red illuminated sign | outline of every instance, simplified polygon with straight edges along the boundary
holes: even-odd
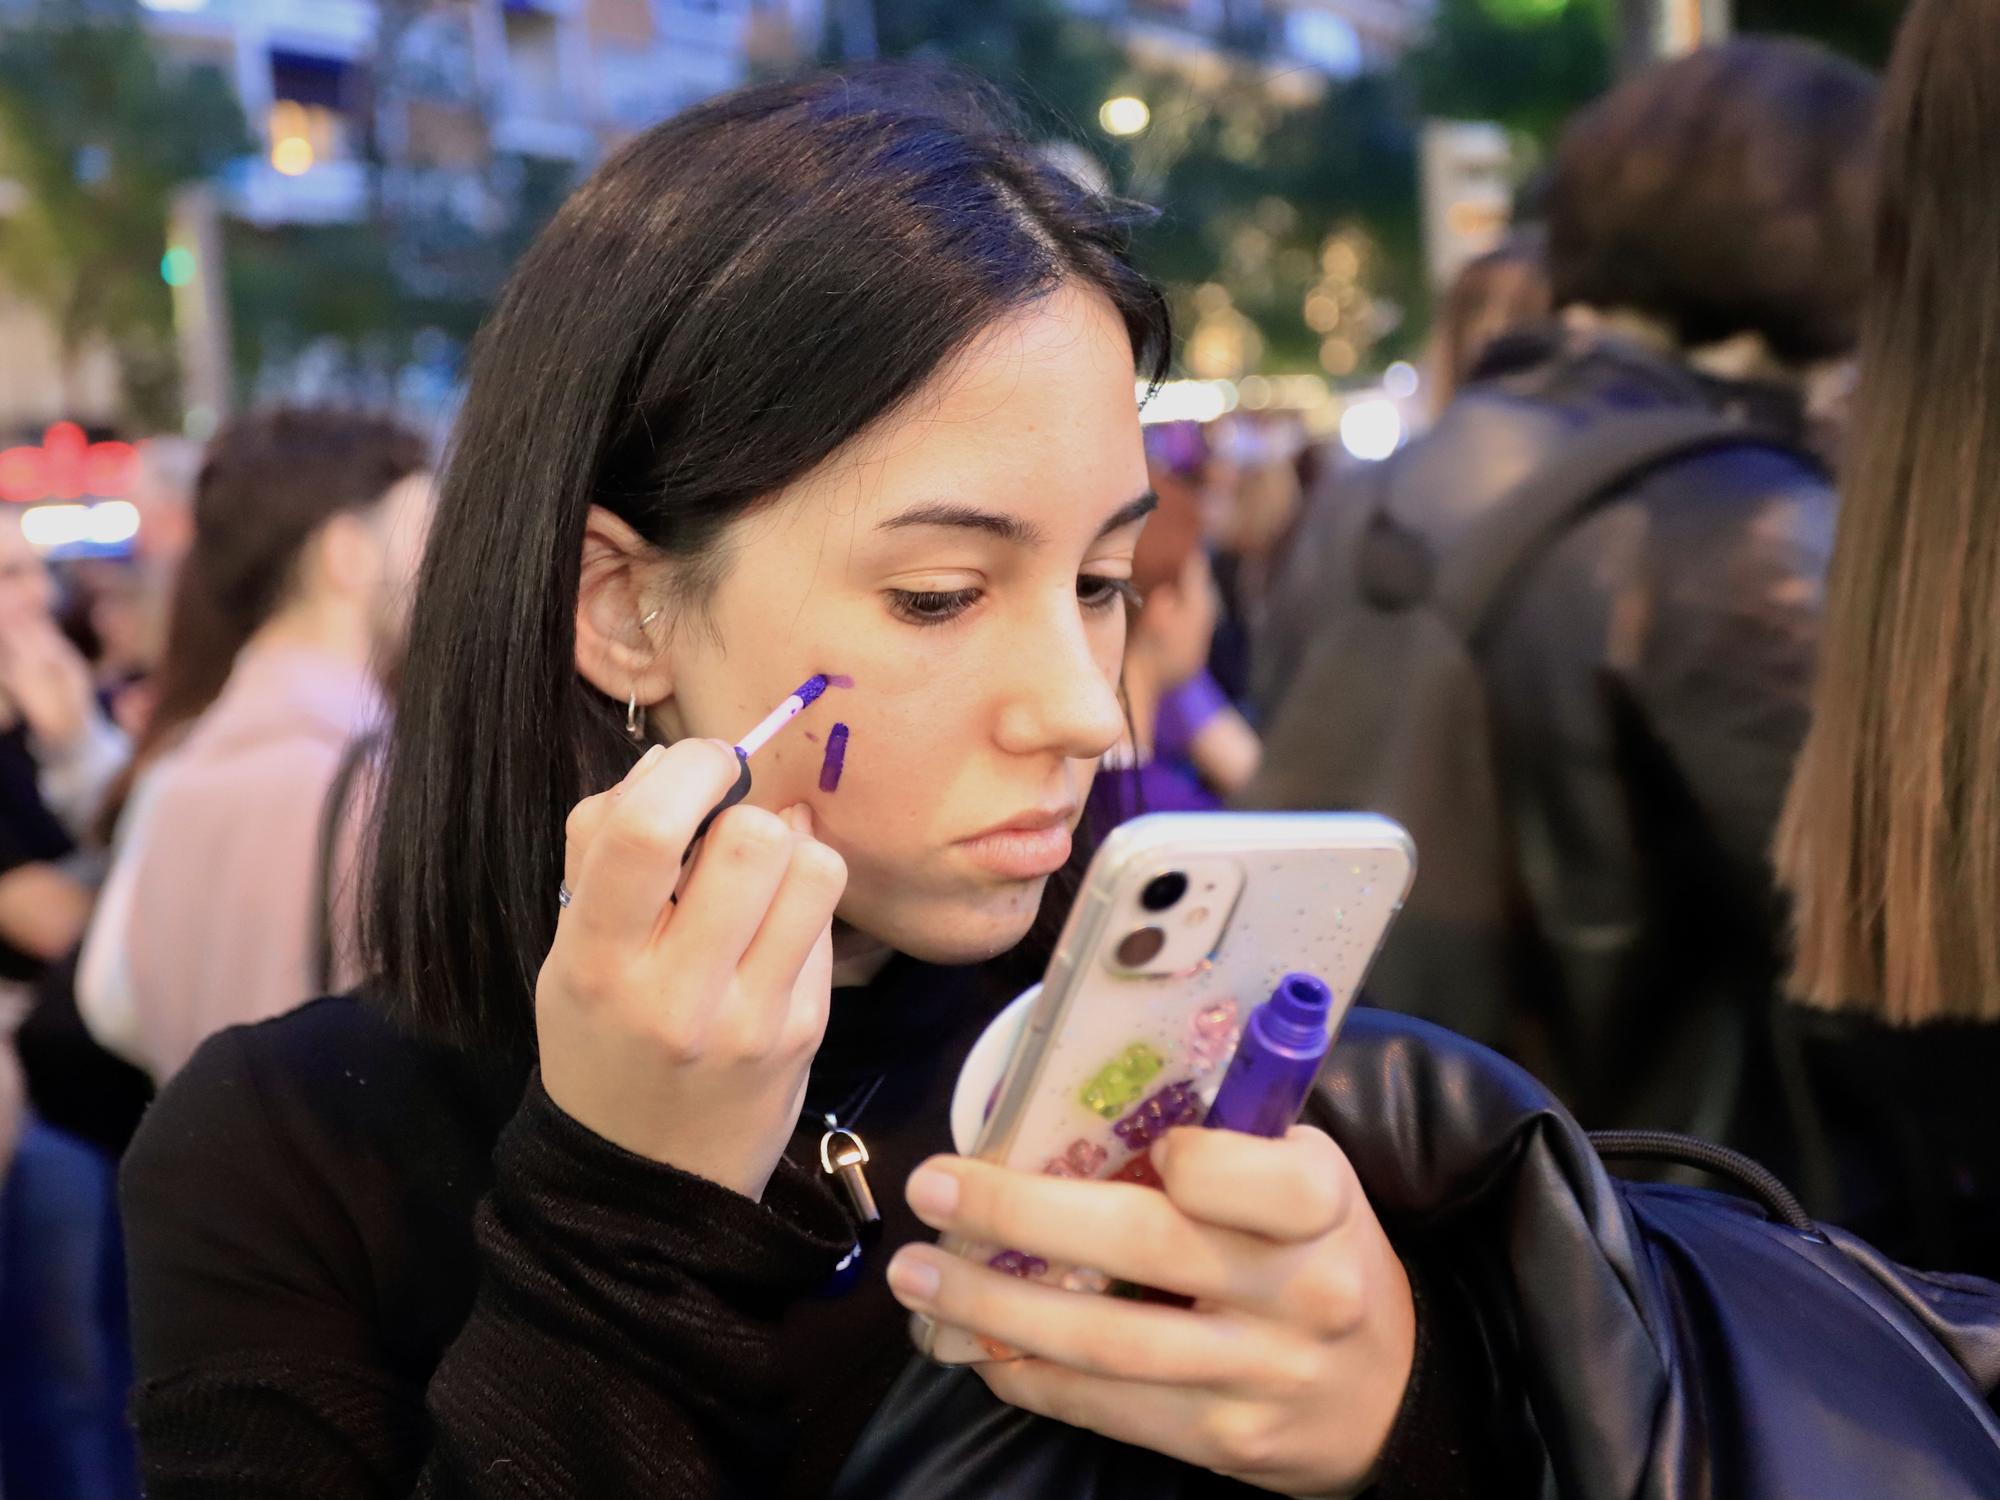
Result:
[[[15,504],[33,504],[47,501],[124,496],[134,487],[139,452],[134,445],[116,441],[90,442],[80,425],[63,421],[48,428],[40,446],[18,446],[0,451],[0,501]]]

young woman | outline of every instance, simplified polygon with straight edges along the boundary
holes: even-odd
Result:
[[[1984,187],[2000,164],[2000,110],[1991,91],[2000,71],[2000,7],[1987,0],[1959,0],[1914,10],[1889,85],[1877,264],[1868,311],[1813,717],[1778,840],[1778,862],[1796,904],[1798,954],[1792,988],[1808,1009],[1793,1017],[1810,1086],[1807,1138],[1821,1146],[1818,1208],[1912,1262],[2000,1277],[2000,1152],[1985,1104],[2000,1053],[2000,661],[2000,427],[1993,343],[2000,330],[2000,198]]]
[[[1698,1338],[1724,1322],[1761,1355],[1794,1331],[1741,1332],[1780,1284],[1835,1349],[1873,1334],[1878,1381],[1930,1403],[1900,1422],[1918,1488],[1955,1463],[2000,1481],[1972,1381],[1937,1345],[1966,1308],[1916,1315],[1888,1291],[1816,1293],[1840,1253],[1706,1200],[1675,1200],[1677,1254],[1655,1262],[1638,1215],[1544,1093],[1489,1055],[1391,1019],[1352,1019],[1316,1122],[1277,1142],[1192,1131],[1167,1138],[1164,1190],[1023,1176],[946,1156],[945,1099],[973,1036],[1042,962],[1032,934],[1099,757],[1119,739],[1124,591],[1148,497],[1133,389],[1165,364],[1162,301],[1129,264],[1115,210],[930,88],[869,75],[759,88],[706,105],[635,141],[579,191],[526,259],[481,345],[424,569],[384,797],[371,922],[378,983],[209,1042],[160,1100],[126,1162],[141,1389],[135,1408],[151,1496],[1185,1496],[1257,1488],[1291,1495],[1529,1493],[1689,1493],[1677,1476],[1738,1472],[1705,1435],[1748,1409],[1733,1385],[1697,1400],[1681,1384],[1714,1355]],[[940,1257],[923,1239],[946,1226],[1199,1299],[1185,1309],[1071,1294]],[[755,758],[752,798],[696,833],[738,773],[729,744],[813,673],[848,679]],[[854,1262],[858,1228],[817,1160],[827,1117],[867,1139],[884,1227]],[[910,1355],[906,1311],[918,1308],[1021,1353],[950,1375]],[[1853,1460],[1841,1407],[1762,1393],[1769,1430]],[[1700,1247],[1719,1223],[1734,1237],[1717,1273]],[[835,722],[849,730],[840,776],[824,752]],[[1751,1472],[1772,1462],[1755,1437],[1737,1445]],[[1666,1283],[1691,1256],[1709,1280]],[[1395,1248],[1359,1179],[1399,1228]]]

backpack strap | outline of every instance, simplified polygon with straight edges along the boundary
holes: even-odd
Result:
[[[1465,532],[1439,561],[1430,603],[1476,652],[1484,645],[1514,592],[1534,565],[1567,530],[1609,496],[1651,470],[1712,450],[1763,447],[1807,457],[1796,445],[1777,434],[1742,425],[1705,409],[1683,408],[1607,419],[1522,479]]]

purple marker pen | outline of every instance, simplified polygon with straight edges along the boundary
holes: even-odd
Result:
[[[1327,1023],[1334,999],[1326,984],[1311,974],[1292,973],[1280,982],[1270,999],[1254,1008],[1245,1024],[1242,1039],[1204,1123],[1207,1128],[1229,1129],[1265,1137],[1280,1137],[1297,1121],[1330,1044]]]
[[[841,675],[817,674],[802,684],[734,746],[739,768],[737,779],[724,797],[705,814],[684,850],[682,864],[687,864],[714,821],[725,811],[743,801],[751,789],[750,758],[805,709],[822,697],[829,688],[852,688],[853,679]]]

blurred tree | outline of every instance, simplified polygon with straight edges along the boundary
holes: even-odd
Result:
[[[1440,0],[1428,34],[1403,64],[1425,114],[1442,118],[1493,121],[1546,144],[1571,112],[1603,90],[1612,81],[1614,60],[1608,12],[1601,0]]]
[[[212,68],[170,69],[149,46],[132,0],[40,0],[0,43],[0,176],[19,185],[13,211],[0,219],[0,272],[19,295],[44,310],[55,329],[67,383],[85,345],[102,335],[116,351],[134,421],[175,422],[171,304],[162,269],[168,213],[176,188],[206,177],[249,146],[243,121],[227,81]]]
[[[1907,7],[1906,0],[1735,0],[1736,24],[1740,31],[1789,33],[1817,38],[1875,67],[1886,62],[1896,29]]]
[[[171,307],[162,267],[169,207],[176,188],[206,177],[249,147],[245,126],[227,82],[215,70],[166,66],[149,44],[131,0],[40,0],[21,21],[9,25],[0,49],[0,175],[20,188],[10,213],[0,218],[0,272],[16,292],[45,311],[55,329],[68,381],[87,342],[102,335],[117,351],[135,421],[175,423]]]
[[[1409,342],[1423,293],[1417,243],[1414,119],[1409,91],[1391,76],[1299,88],[1295,70],[1273,70],[1260,29],[1239,26],[1199,69],[1138,62],[1107,27],[1047,0],[990,0],[974,8],[952,0],[874,0],[858,23],[853,2],[836,7],[828,51],[836,59],[854,54],[848,36],[866,29],[879,56],[934,58],[985,76],[1016,100],[1032,133],[1061,147],[1069,164],[1160,210],[1138,233],[1141,261],[1170,289],[1184,336],[1184,363],[1197,373],[1319,369],[1326,332],[1308,326],[1304,306],[1323,278],[1322,256],[1336,236],[1358,234],[1378,251],[1348,291],[1356,362],[1378,362]],[[1100,107],[1111,97],[1130,94],[1146,101],[1151,122],[1135,136],[1115,137],[1099,122]]]

